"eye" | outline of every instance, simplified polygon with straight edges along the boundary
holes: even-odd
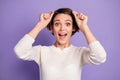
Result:
[[[59,26],[61,24],[57,22],[53,24],[56,26]]]
[[[70,26],[72,24],[70,23],[66,23],[66,26]]]

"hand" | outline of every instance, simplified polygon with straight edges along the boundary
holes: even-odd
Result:
[[[88,27],[87,24],[88,17],[82,13],[79,13],[75,11],[73,11],[73,13],[74,15],[78,26],[82,32],[85,30],[85,27]]]
[[[46,27],[51,20],[52,17],[54,13],[52,10],[51,12],[47,13],[42,13],[40,16],[40,23],[41,23],[43,28]]]

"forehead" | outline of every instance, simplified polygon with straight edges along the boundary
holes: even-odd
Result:
[[[66,21],[67,20],[72,21],[72,17],[70,15],[66,14],[57,14],[54,19],[55,22],[56,20],[59,21],[57,20],[62,21],[60,20],[64,21],[62,20]]]

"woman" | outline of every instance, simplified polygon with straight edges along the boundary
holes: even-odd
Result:
[[[79,13],[68,8],[61,8],[53,12],[41,14],[40,19],[40,20],[35,27],[18,42],[14,49],[17,56],[22,59],[27,60],[35,61],[39,66],[41,73],[41,80],[80,80],[81,76],[81,70],[83,65],[87,63],[88,64],[99,64],[105,62],[106,58],[106,53],[104,49],[100,43],[95,37],[90,30],[87,24],[88,19],[87,16],[81,13]],[[42,45],[32,46],[33,42],[34,44],[35,39],[41,30],[42,30],[47,26],[49,30],[51,30],[56,40],[54,44],[50,46],[40,46]],[[77,47],[72,45],[70,41],[71,36],[77,31],[81,31],[84,35],[89,46],[89,48],[83,47]]]

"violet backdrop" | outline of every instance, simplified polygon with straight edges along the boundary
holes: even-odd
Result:
[[[88,16],[89,17],[88,24],[91,30],[104,47],[107,53],[107,60],[104,64],[98,65],[86,65],[83,67],[82,76],[82,80],[120,80],[120,61],[119,63],[120,57],[120,46],[119,48],[120,42],[119,44],[120,38],[120,9],[120,0],[0,0],[0,80],[39,80],[39,71],[38,66],[35,62],[25,61],[22,60],[17,58],[13,50],[14,47],[20,38],[26,34],[26,33],[32,29],[39,20],[39,17],[40,13],[47,12],[52,11],[50,10],[55,10],[62,7],[68,7],[72,9],[77,11],[82,12]],[[44,29],[44,30],[40,32],[39,36],[38,36],[34,45],[39,45],[37,44],[46,45],[50,45],[54,43],[54,38],[51,34],[51,32],[46,29]],[[85,39],[82,33],[80,32],[74,35],[71,39],[72,44],[76,45],[77,46],[87,46]]]

